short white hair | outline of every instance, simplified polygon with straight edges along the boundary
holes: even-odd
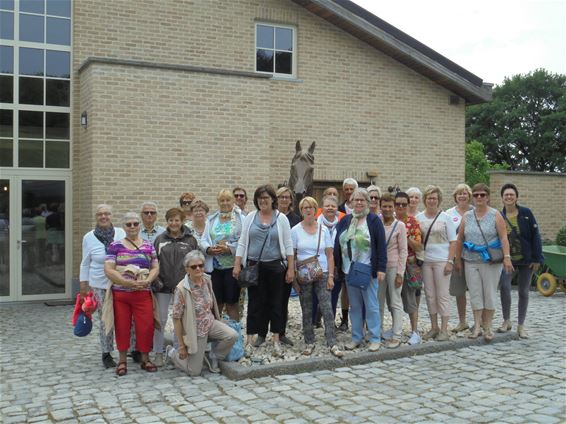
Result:
[[[382,192],[380,188],[378,186],[374,185],[371,185],[366,189],[368,193],[371,193],[373,191],[377,191],[379,197],[381,198],[382,194]]]
[[[410,187],[405,191],[408,196],[410,196],[416,194],[422,199],[422,193],[420,189],[416,187]]]
[[[203,253],[199,250],[195,249],[186,254],[183,260],[183,266],[186,267],[188,266],[190,262],[196,260],[201,260],[204,264],[205,260],[205,257]]]
[[[140,211],[143,210],[144,207],[149,206],[155,208],[155,209],[157,213],[158,208],[157,204],[155,202],[151,201],[144,201],[141,206]]]
[[[103,203],[102,204],[98,204],[95,209],[95,213],[101,212],[100,211],[101,209],[105,209],[109,211],[111,215],[112,211],[112,207],[110,205]]]
[[[140,216],[138,213],[131,211],[129,211],[124,214],[122,218],[122,223],[123,225],[130,220],[135,219],[139,224],[140,220]]]
[[[346,185],[353,185],[355,190],[356,189],[358,188],[358,182],[353,178],[345,178],[342,185],[343,189]]]

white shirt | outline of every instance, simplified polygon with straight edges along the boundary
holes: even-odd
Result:
[[[90,287],[101,289],[107,289],[108,280],[104,272],[104,264],[106,257],[106,251],[104,246],[97,238],[94,234],[94,229],[83,236],[82,251],[82,259],[80,267],[80,281],[87,281]],[[122,228],[114,227],[114,241],[123,239],[127,236]]]
[[[291,236],[293,243],[293,247],[297,252],[297,260],[301,261],[316,255],[318,243],[319,229],[321,229],[320,245],[318,253],[318,260],[324,272],[328,272],[328,264],[325,249],[329,248],[333,248],[332,238],[328,229],[325,225],[318,224],[316,234],[310,234],[305,231],[301,222],[292,228],[291,232]]]
[[[454,223],[457,233],[463,217],[458,211],[456,206],[447,210],[446,213],[451,217],[452,221]],[[470,206],[469,210],[473,210],[473,207]]]
[[[429,236],[425,251],[424,262],[446,262],[449,258],[449,243],[457,239],[456,229],[453,220],[447,213],[442,211],[434,224]],[[423,247],[428,230],[434,219],[426,217],[425,212],[421,212],[415,217],[419,222],[421,228]]]

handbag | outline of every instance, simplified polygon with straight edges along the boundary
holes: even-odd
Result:
[[[238,278],[238,285],[242,288],[254,287],[258,286],[259,282],[259,265],[262,253],[264,249],[266,243],[269,236],[269,231],[277,221],[279,214],[277,214],[276,218],[269,228],[267,234],[265,238],[259,255],[258,260],[255,264],[244,267],[241,271]]]
[[[408,287],[416,289],[421,289],[423,285],[423,281],[421,269],[417,264],[411,264],[407,263],[406,267],[405,276],[405,281]]]
[[[489,247],[489,244],[484,234],[479,221],[476,214],[474,209],[474,217],[475,219],[481,234],[485,242],[488,253],[490,258],[489,262],[493,264],[502,263],[504,257],[503,252],[501,248],[495,248]]]
[[[316,255],[308,258],[301,261],[296,261],[296,267],[297,281],[302,285],[309,284],[315,281],[320,280],[323,276],[323,270],[318,259],[321,237],[322,228],[320,223],[319,225],[318,238],[318,242],[317,246]]]
[[[350,267],[346,281],[349,286],[355,287],[364,290],[369,286],[372,277],[371,272],[371,265],[365,264],[360,262],[352,261],[351,240],[348,240],[347,247],[348,251],[348,255],[351,262]]]
[[[226,357],[225,361],[233,362],[237,361],[242,358],[245,354],[244,343],[244,339],[243,335],[241,331],[241,326],[240,322],[230,319],[224,319],[224,323],[237,332],[238,336],[232,348]]]

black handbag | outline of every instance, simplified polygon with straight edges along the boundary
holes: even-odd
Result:
[[[278,213],[275,220],[271,225],[268,230],[261,249],[259,255],[258,260],[255,264],[244,267],[241,271],[238,278],[238,285],[242,288],[254,287],[258,286],[259,282],[259,267],[261,256],[268,238],[269,236],[269,231],[277,221]]]

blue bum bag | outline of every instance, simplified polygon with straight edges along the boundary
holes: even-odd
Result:
[[[371,266],[360,262],[352,262],[350,266],[349,272],[346,280],[348,285],[354,287],[364,290],[368,287],[370,283],[372,278],[371,273]]]

